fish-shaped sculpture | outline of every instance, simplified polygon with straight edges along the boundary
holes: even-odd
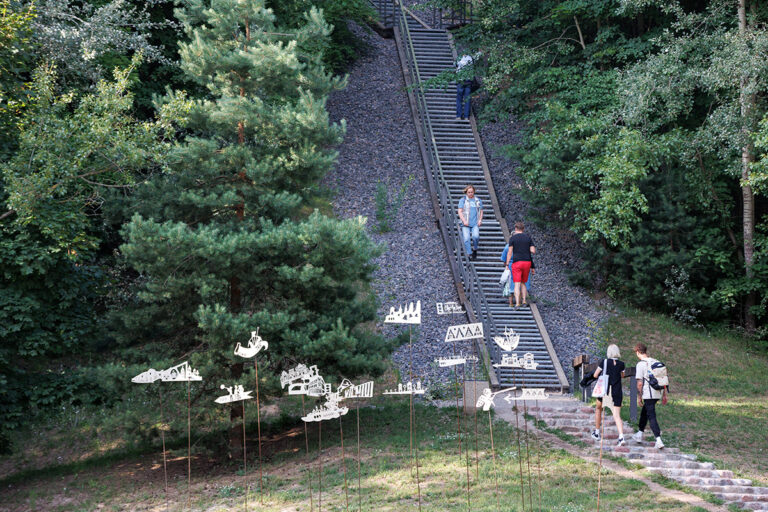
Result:
[[[158,380],[162,379],[162,372],[158,371],[154,369],[150,368],[150,369],[132,378],[130,382],[137,383],[153,383]]]

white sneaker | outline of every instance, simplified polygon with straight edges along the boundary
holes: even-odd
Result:
[[[591,437],[595,440],[600,440],[600,435],[599,430],[595,429],[591,434]]]
[[[656,440],[654,447],[657,449],[661,449],[665,446],[661,438],[662,437],[657,437]]]
[[[638,443],[642,443],[643,439],[643,434],[645,434],[641,431],[637,431],[632,437],[633,441],[637,442]]]
[[[620,436],[617,441],[617,446],[622,446],[625,444],[625,440],[624,436]]]

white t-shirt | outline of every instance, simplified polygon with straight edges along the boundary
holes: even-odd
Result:
[[[473,58],[469,55],[463,55],[456,65],[457,71],[468,65],[473,64]]]
[[[642,379],[643,388],[642,389],[642,399],[660,399],[662,396],[662,392],[651,387],[647,379],[650,372],[650,365],[657,360],[648,357],[647,359],[639,361],[636,366],[636,379]]]

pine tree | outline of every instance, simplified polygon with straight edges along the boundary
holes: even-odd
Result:
[[[197,0],[176,15],[183,21],[190,43],[181,45],[182,69],[210,92],[193,105],[186,140],[171,153],[169,171],[147,183],[137,195],[136,213],[123,230],[126,242],[121,249],[131,265],[145,277],[138,308],[124,316],[130,333],[146,343],[144,353],[188,358],[204,377],[203,391],[211,396],[221,383],[239,382],[253,389],[252,373],[233,353],[235,342],[247,342],[250,331],[260,326],[260,335],[269,342],[269,351],[259,355],[261,388],[274,391],[275,373],[298,362],[316,364],[328,375],[376,374],[382,370],[390,345],[358,327],[374,318],[376,303],[367,285],[373,269],[371,260],[380,250],[367,238],[362,219],[335,220],[309,210],[308,202],[317,195],[317,182],[334,164],[337,154],[332,148],[342,140],[344,124],[330,124],[324,103],[329,92],[345,84],[324,70],[320,58],[330,30],[318,10],[308,12],[305,25],[292,32],[278,26],[273,14],[258,0],[216,0],[209,6]]]

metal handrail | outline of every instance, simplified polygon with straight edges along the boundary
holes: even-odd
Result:
[[[418,116],[421,123],[425,146],[430,163],[430,171],[438,195],[443,224],[450,234],[448,242],[453,246],[447,248],[455,253],[463,264],[457,266],[467,296],[474,311],[478,313],[479,320],[483,323],[486,336],[486,345],[490,346],[487,340],[495,334],[500,334],[490,313],[490,309],[477,274],[472,267],[463,245],[460,231],[457,225],[456,215],[453,209],[454,199],[444,175],[441,161],[437,148],[424,90],[417,86],[414,91]],[[405,52],[412,84],[422,84],[420,72],[405,10],[400,8],[400,2],[395,0],[395,14],[406,44]]]

